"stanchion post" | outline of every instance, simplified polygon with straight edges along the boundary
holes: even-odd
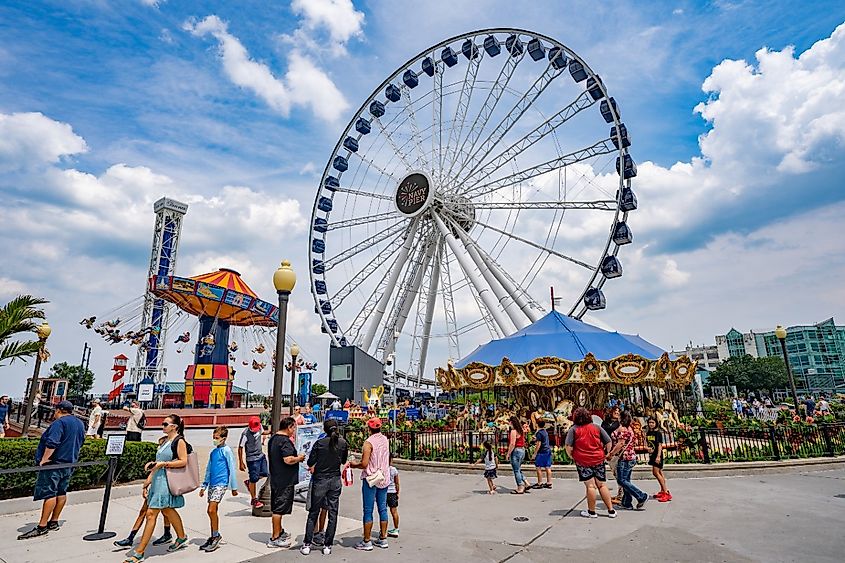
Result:
[[[125,434],[114,434],[109,436],[106,448],[106,453],[108,457],[108,465],[103,502],[101,508],[99,524],[97,532],[85,535],[83,539],[87,541],[98,541],[115,537],[118,533],[111,531],[105,531],[105,526],[113,481],[119,456],[122,454],[126,436]]]

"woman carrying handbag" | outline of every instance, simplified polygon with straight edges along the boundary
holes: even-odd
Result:
[[[123,563],[137,563],[143,560],[145,551],[155,528],[158,515],[162,511],[173,527],[177,537],[168,547],[168,551],[173,552],[185,548],[188,540],[181,518],[175,509],[184,507],[184,496],[172,494],[168,479],[168,469],[177,470],[187,467],[190,447],[183,438],[184,424],[178,415],[172,414],[164,419],[162,426],[166,439],[158,448],[155,462],[150,462],[145,466],[149,473],[144,484],[143,493],[148,505],[144,531],[137,548],[129,553]]]

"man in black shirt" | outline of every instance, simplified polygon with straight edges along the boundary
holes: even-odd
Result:
[[[270,438],[268,445],[271,493],[272,532],[268,547],[289,548],[291,543],[290,535],[285,533],[282,526],[282,516],[292,513],[295,486],[298,482],[299,469],[298,464],[305,460],[305,454],[299,454],[291,438],[294,434],[296,427],[295,421],[291,416],[281,419],[279,431]]]

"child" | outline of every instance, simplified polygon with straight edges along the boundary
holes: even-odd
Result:
[[[262,448],[264,436],[269,435],[269,432],[264,431],[264,427],[259,416],[253,416],[249,419],[248,428],[244,429],[240,439],[238,450],[239,467],[242,472],[248,472],[248,479],[244,482],[250,494],[251,500],[250,504],[255,508],[261,508],[265,505],[258,500],[256,492],[258,480],[269,476],[268,462]]]
[[[389,483],[387,491],[387,505],[390,511],[393,523],[393,528],[387,531],[388,537],[399,538],[399,517],[398,508],[399,504],[400,482],[398,470],[392,465],[393,459],[393,453],[389,453]]]
[[[534,460],[537,476],[537,484],[532,488],[537,489],[545,488],[552,489],[551,477],[552,479],[552,451],[550,445],[548,433],[545,428],[546,422],[542,419],[537,419],[536,424],[538,429],[535,435],[536,444]],[[542,482],[545,474],[545,483]]]
[[[666,481],[663,472],[663,460],[662,433],[658,428],[657,421],[655,417],[650,417],[647,422],[648,427],[648,431],[646,435],[646,440],[649,456],[648,464],[652,467],[653,476],[658,480],[661,488],[660,492],[654,496],[660,502],[664,502],[671,501],[672,497],[666,486]]]
[[[494,481],[497,477],[497,458],[493,450],[491,442],[488,439],[483,442],[484,451],[482,458],[475,462],[477,464],[483,461],[485,466],[484,476],[487,481],[488,487],[488,494],[492,495],[497,493]]]
[[[237,496],[236,469],[233,452],[226,444],[228,429],[224,426],[218,426],[213,432],[213,441],[215,448],[211,450],[204,481],[199,492],[201,498],[208,490],[208,507],[207,512],[210,520],[211,536],[199,549],[210,553],[218,548],[222,537],[219,532],[218,507],[227,490],[231,490],[233,496]]]

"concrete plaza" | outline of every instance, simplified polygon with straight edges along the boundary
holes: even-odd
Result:
[[[343,491],[337,541],[331,561],[431,561],[528,562],[575,560],[580,562],[637,561],[776,561],[829,562],[845,560],[845,469],[839,469],[797,470],[781,474],[677,479],[669,483],[675,499],[669,503],[649,502],[643,512],[620,512],[618,519],[583,519],[578,514],[585,505],[582,485],[571,479],[556,479],[553,490],[536,491],[524,496],[506,494],[513,480],[504,470],[498,482],[505,495],[488,496],[482,475],[455,475],[402,471],[401,537],[390,541],[390,549],[363,553],[351,548],[360,539],[360,483]],[[85,542],[81,536],[96,528],[100,505],[96,491],[72,493],[61,530],[39,539],[16,541],[17,533],[30,528],[37,519],[36,506],[19,500],[0,502],[0,559],[7,563],[59,561],[122,561],[124,552],[115,550],[111,541]],[[221,531],[227,543],[210,555],[197,550],[208,534],[205,500],[191,494],[182,513],[192,545],[179,553],[167,554],[162,547],[147,550],[151,561],[284,561],[324,559],[316,549],[307,559],[296,550],[282,551],[266,549],[270,521],[251,517],[245,493],[236,498],[227,497],[221,506]],[[126,535],[141,503],[139,486],[116,487],[106,528]],[[285,527],[294,535],[298,549],[304,529],[305,514],[302,505],[297,503],[293,515],[285,518]],[[646,492],[655,492],[656,482],[643,480],[639,483]]]

